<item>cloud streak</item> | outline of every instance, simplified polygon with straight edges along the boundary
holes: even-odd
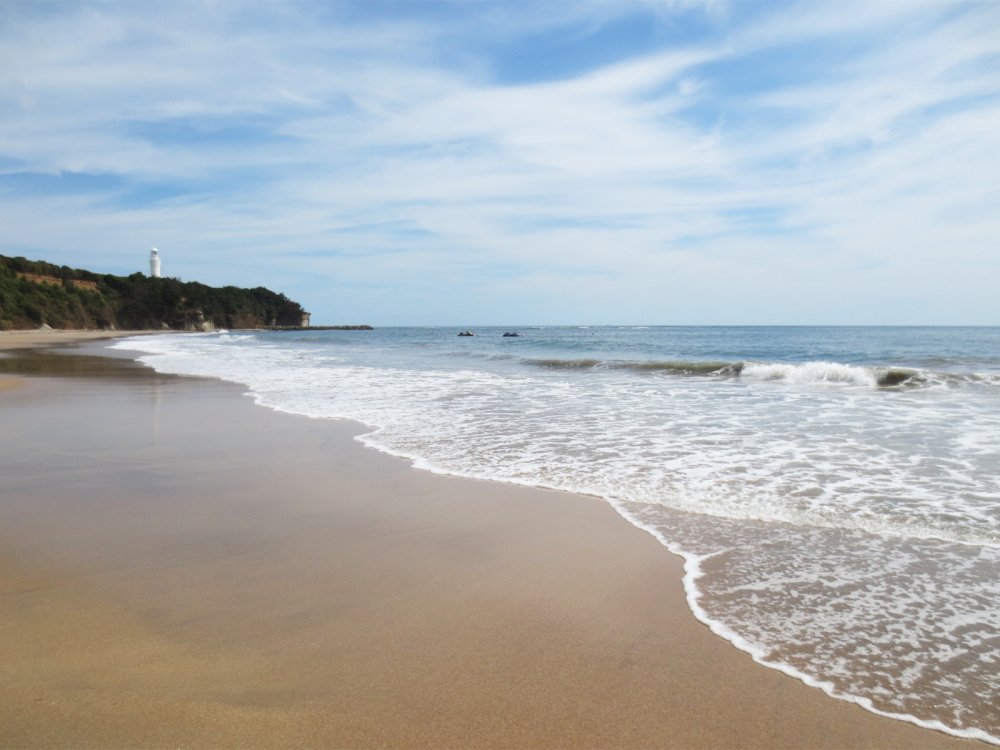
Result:
[[[117,272],[140,268],[148,244],[163,247],[167,272],[212,283],[271,284],[307,304],[318,321],[366,320],[379,324],[487,322],[588,323],[1000,323],[990,279],[997,277],[1000,193],[1000,10],[993,4],[908,3],[736,5],[689,3],[539,4],[520,17],[506,4],[406,6],[405,15],[387,13],[385,5],[211,4],[142,5],[6,6],[0,25],[0,250]],[[508,77],[513,54],[536,54],[540,62],[530,79]],[[564,64],[547,70],[544,51],[559,48]]]

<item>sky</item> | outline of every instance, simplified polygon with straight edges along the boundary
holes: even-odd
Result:
[[[267,286],[303,304],[316,324],[428,325],[525,324],[1000,324],[1000,2],[783,2],[655,0],[528,2],[0,2],[0,252],[108,273],[148,272],[149,249],[159,247],[165,275],[212,285]]]

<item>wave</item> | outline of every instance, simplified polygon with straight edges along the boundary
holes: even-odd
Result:
[[[631,361],[603,360],[586,358],[576,359],[541,358],[525,358],[520,361],[526,365],[555,370],[629,370],[639,372],[664,372],[682,375],[701,375],[722,374],[728,367],[742,366],[742,363],[678,361]]]
[[[878,366],[864,366],[822,361],[799,363],[775,363],[744,361],[729,362],[711,361],[636,361],[591,359],[525,358],[520,361],[525,365],[553,370],[579,371],[596,370],[623,370],[641,373],[661,373],[682,376],[706,376],[722,378],[740,378],[791,383],[845,385],[881,388],[948,386],[975,384],[1000,385],[1000,374],[986,373],[955,373],[935,372],[913,368]]]
[[[516,355],[510,354],[491,352],[483,352],[459,350],[451,350],[446,352],[446,355],[452,357],[462,357],[472,359],[487,361],[503,361],[517,359]]]
[[[915,641],[908,664],[922,667],[937,660],[920,652],[926,642],[943,654],[958,644],[951,601],[993,602],[995,586],[964,577],[965,565],[978,566],[1000,541],[986,530],[973,538],[948,533],[958,517],[973,530],[996,528],[990,508],[992,486],[974,464],[993,465],[996,420],[971,412],[979,417],[961,428],[960,451],[935,456],[932,475],[923,478],[898,459],[898,445],[878,439],[899,432],[920,433],[934,407],[934,393],[918,410],[873,391],[930,385],[945,377],[974,382],[976,375],[951,376],[908,367],[867,367],[831,362],[626,361],[604,358],[530,359],[508,352],[448,352],[478,360],[512,360],[496,368],[404,370],[347,362],[328,369],[317,352],[260,343],[227,348],[191,346],[206,339],[142,340],[138,347],[168,355],[165,359],[139,358],[160,370],[221,377],[246,384],[256,404],[318,418],[350,418],[373,428],[358,439],[367,446],[410,460],[417,469],[580,492],[601,497],[686,560],[685,588],[694,614],[718,634],[763,663],[871,711],[961,736],[996,742],[996,737],[961,720],[961,696],[947,684],[940,700],[921,718],[905,712],[904,696],[892,681],[894,702],[855,680],[874,674],[869,658],[844,663],[833,675],[822,658],[810,663],[782,658],[782,645],[828,640],[831,644],[856,642],[867,612],[878,627],[905,620],[911,592],[937,591],[919,582],[930,577],[916,551],[934,545],[934,560],[957,573],[937,578],[951,582],[920,619],[928,641]],[[704,399],[706,393],[738,378],[778,384],[810,383],[858,389],[837,409],[815,410],[813,398],[791,399],[784,414],[759,408],[759,399]],[[859,586],[858,608],[843,610],[839,588],[836,610],[820,610],[795,587],[797,578],[811,586],[830,574],[833,588]],[[791,601],[787,628],[776,613],[744,617],[727,595],[748,588],[737,574],[747,570],[751,600],[773,588],[772,601]],[[641,395],[655,389],[656,380],[675,395],[669,402],[670,430],[658,429],[666,414]],[[706,559],[741,550],[728,579],[701,569]],[[922,577],[916,585],[895,589],[885,572],[894,566]],[[627,370],[636,375],[614,378],[612,386],[640,384],[642,388],[604,388],[599,370]],[[528,377],[523,369],[512,379],[509,366],[546,368],[564,377]],[[887,498],[911,495],[904,514]],[[831,628],[816,622],[820,611],[833,618]],[[892,422],[892,430],[867,429],[881,421]],[[578,405],[591,420],[580,428]],[[989,374],[983,380],[1000,385],[1000,375]],[[977,671],[976,680],[991,679],[988,672]],[[580,388],[559,389],[567,379]],[[985,547],[975,555],[966,545]]]

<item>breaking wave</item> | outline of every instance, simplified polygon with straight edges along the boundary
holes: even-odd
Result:
[[[140,358],[160,371],[219,377],[245,384],[258,404],[316,418],[348,418],[372,426],[361,442],[436,472],[574,491],[605,498],[626,517],[688,560],[685,584],[692,610],[704,623],[761,662],[870,710],[957,735],[1000,744],[997,665],[1000,488],[997,484],[1000,380],[990,358],[916,358],[907,351],[838,349],[823,340],[823,356],[791,349],[785,332],[749,347],[705,345],[717,332],[706,331],[672,359],[655,359],[668,345],[624,345],[605,334],[592,345],[574,338],[576,330],[560,329],[544,341],[492,344],[484,337],[461,349],[446,334],[420,331],[387,332],[358,342],[331,335],[326,346],[297,342],[294,335],[250,337],[202,334],[158,337],[114,345],[151,353]],[[966,349],[996,351],[992,341],[974,341]]]
[[[1000,385],[1000,375],[975,373],[951,373],[885,366],[864,366],[822,361],[799,363],[767,363],[747,361],[728,362],[714,361],[636,361],[592,359],[524,358],[520,362],[528,366],[558,371],[614,370],[641,373],[659,373],[681,376],[708,376],[722,378],[742,378],[798,384],[823,384],[857,386],[880,388],[950,386],[969,384]]]

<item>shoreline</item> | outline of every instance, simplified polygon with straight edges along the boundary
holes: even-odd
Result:
[[[136,330],[117,331],[99,330],[30,329],[20,329],[8,331],[0,331],[0,352],[7,350],[42,348],[53,346],[61,346],[78,343],[145,335],[156,335],[166,333],[183,333],[178,331]]]
[[[353,424],[313,420],[258,408],[232,383],[160,375],[129,360],[107,358],[107,372],[18,374],[25,387],[0,397],[21,446],[3,459],[19,467],[0,504],[2,619],[16,623],[2,649],[0,690],[2,745],[353,745],[357,746],[988,747],[879,716],[757,664],[696,621],[685,600],[682,564],[657,541],[596,498],[432,474],[358,444]],[[78,650],[62,648],[80,637],[51,621],[57,611],[92,623],[93,649],[114,649],[96,635],[126,633],[126,654],[80,671]],[[33,693],[57,694],[56,711]],[[199,675],[200,689],[174,674]],[[38,599],[27,614],[15,599]],[[163,653],[166,666],[137,654]],[[61,462],[31,454],[43,446]]]

